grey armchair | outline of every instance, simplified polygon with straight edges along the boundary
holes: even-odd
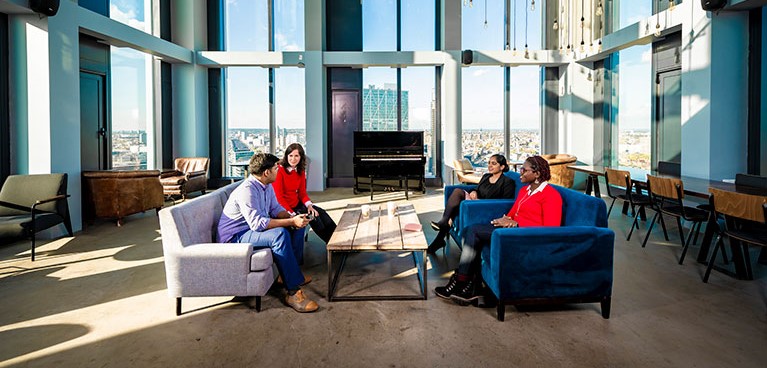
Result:
[[[176,314],[181,315],[181,297],[206,296],[232,296],[249,297],[251,307],[260,310],[261,296],[265,295],[276,278],[274,270],[271,250],[267,249],[254,250],[251,244],[243,243],[231,243],[225,244],[215,243],[217,224],[229,195],[241,182],[236,182],[213,192],[164,209],[159,212],[163,251],[167,285],[169,294],[176,299]]]
[[[0,190],[0,238],[16,238],[31,237],[31,261],[35,260],[36,233],[59,224],[64,224],[69,236],[73,236],[67,198],[67,174],[14,175],[9,176]]]

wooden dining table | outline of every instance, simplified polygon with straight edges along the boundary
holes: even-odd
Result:
[[[585,193],[591,195],[593,191],[594,196],[601,198],[599,186],[599,176],[604,177],[607,168],[629,171],[632,182],[639,190],[646,188],[648,175],[679,179],[683,182],[683,188],[684,194],[693,197],[705,199],[709,199],[709,188],[715,188],[727,191],[753,195],[767,196],[767,189],[757,188],[737,185],[733,182],[727,182],[720,180],[715,180],[685,176],[679,176],[660,173],[656,171],[630,167],[615,167],[596,165],[569,165],[569,169],[587,174],[586,188]],[[707,263],[709,250],[717,227],[716,216],[712,213],[707,224],[697,258],[698,263]],[[731,246],[736,277],[743,279],[749,278],[746,267],[742,248],[733,242]],[[628,207],[624,206],[624,214]]]

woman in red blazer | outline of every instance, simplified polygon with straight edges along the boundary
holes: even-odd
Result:
[[[479,224],[469,227],[463,239],[463,245],[458,269],[454,273],[446,286],[435,288],[435,293],[442,298],[451,299],[457,303],[464,305],[470,303],[479,298],[482,292],[480,271],[481,267],[481,254],[484,247],[489,246],[492,233],[496,228],[507,227],[534,227],[547,226],[556,227],[561,226],[562,216],[562,200],[558,191],[548,184],[551,177],[548,162],[540,156],[532,156],[527,159],[520,171],[520,182],[529,184],[520,189],[515,202],[510,211],[501,217],[493,220],[488,224]]]
[[[272,184],[279,203],[291,214],[300,213],[308,214],[311,219],[310,224],[315,233],[324,241],[328,242],[336,227],[336,224],[326,211],[314,205],[308,196],[306,189],[306,157],[304,149],[299,143],[293,143],[288,146],[282,159],[279,164],[279,168],[275,182]]]

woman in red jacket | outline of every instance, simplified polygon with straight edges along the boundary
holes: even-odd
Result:
[[[308,196],[306,189],[306,157],[304,149],[298,142],[288,145],[283,158],[279,164],[279,168],[275,182],[272,184],[278,201],[286,210],[292,214],[299,213],[305,213],[311,218],[310,225],[313,230],[323,241],[328,242],[336,227],[336,224],[326,211],[314,205]]]
[[[489,245],[492,233],[496,228],[533,227],[547,226],[556,227],[561,226],[562,212],[562,200],[558,191],[548,184],[551,177],[548,162],[540,156],[532,156],[527,159],[520,171],[520,182],[530,184],[521,188],[511,209],[507,214],[499,218],[492,220],[490,224],[477,224],[468,228],[466,234],[463,238],[463,245],[458,269],[454,273],[446,286],[436,288],[434,293],[443,298],[449,298],[462,305],[470,303],[479,298],[481,291],[481,256],[482,248]]]

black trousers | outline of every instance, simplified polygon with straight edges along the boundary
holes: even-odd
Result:
[[[464,235],[459,264],[458,273],[464,275],[477,275],[480,273],[482,248],[489,246],[492,233],[497,227],[491,224],[476,224],[469,227]]]
[[[314,232],[326,243],[329,241],[337,225],[325,210],[313,204],[313,208],[317,211],[319,215],[309,223]],[[297,213],[307,213],[308,209],[303,203],[300,203],[292,210]]]

